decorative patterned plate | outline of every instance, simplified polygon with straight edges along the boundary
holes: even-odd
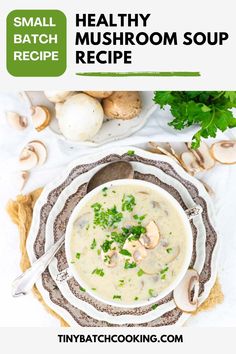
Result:
[[[96,135],[91,141],[77,142],[70,141],[65,138],[61,133],[59,128],[57,119],[55,117],[55,107],[53,103],[48,100],[42,91],[28,91],[23,93],[28,109],[33,105],[43,105],[49,108],[52,113],[53,118],[50,124],[49,128],[52,132],[52,133],[57,135],[57,137],[65,141],[71,145],[78,146],[99,146],[109,142],[119,140],[123,138],[127,137],[131,135],[143,127],[150,116],[157,108],[153,101],[153,91],[140,91],[140,93],[142,104],[142,109],[140,114],[135,118],[128,120],[115,119],[111,120],[105,120],[102,127]]]
[[[135,178],[145,180],[159,185],[173,195],[185,210],[197,204],[202,205],[203,213],[195,218],[191,223],[194,238],[192,257],[190,267],[194,267],[200,274],[200,284],[199,299],[201,304],[207,297],[215,281],[217,265],[218,239],[215,229],[214,213],[212,204],[207,193],[201,183],[189,175],[179,166],[169,158],[161,155],[154,154],[135,148],[119,148],[109,152],[103,151],[93,155],[89,155],[82,158],[70,165],[60,178],[44,188],[43,192],[35,206],[32,224],[27,245],[27,249],[32,262],[42,255],[48,247],[54,243],[65,231],[69,217],[75,206],[84,195],[86,190],[86,184],[93,174],[105,164],[122,159],[132,162],[135,172]],[[172,292],[156,303],[158,307],[154,309],[152,305],[143,307],[127,309],[108,305],[96,300],[80,289],[79,285],[74,278],[62,282],[58,281],[58,274],[68,267],[64,248],[62,248],[37,283],[38,288],[47,304],[65,319],[70,325],[91,326],[155,326],[182,325],[191,315],[184,313],[175,306]],[[135,154],[131,156],[126,153],[128,149],[135,149]]]

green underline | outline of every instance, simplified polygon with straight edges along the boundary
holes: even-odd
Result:
[[[196,71],[192,72],[183,72],[177,71],[179,72],[79,72],[75,74],[79,76],[96,77],[197,77],[201,76],[201,73]]]

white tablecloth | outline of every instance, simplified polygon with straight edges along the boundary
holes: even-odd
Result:
[[[57,176],[69,162],[82,155],[95,152],[98,148],[78,148],[60,140],[47,129],[38,133],[30,126],[23,132],[14,131],[7,123],[5,117],[5,110],[17,110],[24,115],[24,106],[16,101],[17,94],[1,93],[0,98],[0,222],[0,267],[1,271],[0,304],[0,326],[59,326],[58,321],[49,315],[32,295],[15,299],[11,297],[11,281],[20,273],[19,262],[20,257],[19,248],[19,239],[16,226],[12,224],[5,210],[5,206],[9,198],[14,198],[18,192],[18,171],[17,160],[22,147],[29,141],[35,139],[43,141],[48,147],[48,159],[45,165],[32,171],[30,179],[24,191],[26,193],[38,187],[43,186]],[[221,239],[221,252],[219,270],[219,277],[225,297],[224,303],[211,310],[197,315],[188,320],[187,326],[236,326],[236,282],[235,278],[236,264],[236,229],[234,224],[236,207],[236,166],[217,165],[214,169],[208,171],[201,176],[213,189],[216,193],[214,199],[217,215],[218,228]],[[128,145],[144,147],[149,140],[160,141],[171,141],[178,142],[176,147],[181,147],[181,142],[190,140],[195,129],[191,128],[182,132],[177,132],[166,125],[170,117],[167,112],[156,110],[142,129],[124,140],[105,145],[101,148],[109,151],[109,147]],[[225,134],[220,134],[217,138],[236,138],[236,129]]]

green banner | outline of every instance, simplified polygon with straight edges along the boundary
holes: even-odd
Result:
[[[50,77],[62,75],[66,69],[66,18],[63,12],[56,10],[14,10],[7,16],[7,70],[11,75],[19,77]]]

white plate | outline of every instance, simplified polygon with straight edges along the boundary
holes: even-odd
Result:
[[[53,103],[48,100],[42,91],[26,91],[24,95],[28,108],[32,105],[43,105],[49,108],[52,113],[53,118],[48,128],[61,139],[75,146],[99,146],[109,142],[120,140],[133,134],[144,126],[148,119],[150,115],[154,112],[157,107],[153,101],[153,91],[140,91],[141,98],[142,104],[142,109],[140,114],[135,118],[128,120],[115,119],[113,120],[105,120],[102,127],[96,135],[91,141],[79,142],[75,142],[67,140],[60,132],[57,120],[55,117],[55,108]]]
[[[104,151],[92,156],[91,155],[84,157],[70,165],[60,178],[46,187],[35,206],[32,224],[27,243],[27,249],[32,263],[36,258],[35,254],[40,255],[62,234],[67,222],[67,216],[71,211],[70,200],[74,198],[73,203],[78,203],[79,198],[77,192],[104,163],[120,158],[132,161],[136,173],[147,176],[144,178],[157,178],[163,185],[172,188],[172,193],[178,193],[187,209],[201,202],[204,210],[203,215],[196,218],[193,223],[196,237],[196,256],[192,264],[199,273],[202,281],[203,290],[199,299],[200,304],[207,298],[216,278],[218,247],[218,238],[214,229],[215,224],[213,207],[209,197],[201,183],[189,175],[169,158],[160,155],[152,154],[133,147],[139,160],[134,156],[127,156],[127,148],[114,149],[108,154]],[[58,313],[71,325],[90,325],[94,326],[123,325],[135,326],[142,325],[159,326],[160,320],[163,325],[182,325],[190,315],[185,313],[179,313],[175,306],[172,297],[161,304],[154,310],[150,307],[125,310],[104,305],[82,292],[78,295],[75,291],[78,285],[67,282],[57,282],[58,272],[66,267],[63,260],[63,249],[61,254],[56,257],[50,265],[48,270],[36,284],[47,304]],[[64,215],[60,214],[63,210]]]

